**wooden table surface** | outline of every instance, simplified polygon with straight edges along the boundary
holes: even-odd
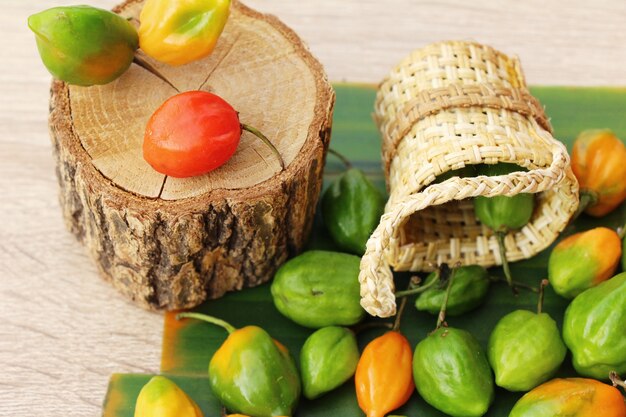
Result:
[[[97,416],[111,372],[157,372],[160,358],[162,317],[131,305],[100,279],[82,248],[64,228],[57,200],[57,187],[47,128],[49,76],[39,60],[33,36],[26,27],[26,16],[45,8],[72,2],[59,0],[3,0],[0,16],[0,186],[0,365],[0,416]],[[320,0],[316,1],[248,0],[249,6],[278,16],[299,33],[326,68],[331,80],[375,83],[410,50],[441,39],[468,39],[490,44],[509,54],[519,54],[530,85],[626,85],[626,2],[620,0],[576,1],[398,0]],[[110,9],[116,2],[108,0],[90,0],[93,5]]]

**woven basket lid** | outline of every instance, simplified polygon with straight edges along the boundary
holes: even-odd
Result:
[[[382,152],[390,197],[379,225],[368,241],[360,272],[362,305],[371,315],[386,317],[396,313],[392,268],[398,271],[429,271],[439,263],[492,266],[501,263],[497,241],[493,231],[479,223],[475,216],[471,197],[482,196],[515,195],[519,193],[536,193],[536,207],[530,222],[521,229],[508,234],[505,239],[507,258],[512,261],[529,258],[551,244],[567,224],[578,205],[578,184],[571,170],[569,157],[563,144],[552,137],[550,124],[540,104],[529,92],[518,60],[477,42],[439,42],[413,52],[396,66],[379,87],[375,105],[375,119],[382,135]],[[501,176],[454,177],[433,185],[436,177],[449,171],[477,164],[494,164],[499,162],[514,163],[528,169]]]

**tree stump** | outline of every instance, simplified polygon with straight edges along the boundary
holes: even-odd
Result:
[[[126,296],[146,308],[171,310],[196,306],[206,299],[221,297],[225,292],[266,282],[286,259],[300,252],[310,232],[315,208],[321,186],[324,160],[330,137],[334,93],[319,62],[312,56],[295,33],[274,17],[258,13],[234,1],[229,20],[213,54],[205,59],[179,67],[166,66],[142,55],[179,91],[204,90],[219,94],[238,111],[242,122],[257,127],[274,143],[285,161],[286,168],[283,172],[269,148],[245,131],[235,155],[227,164],[206,175],[185,179],[167,177],[155,171],[144,161],[141,150],[145,126],[152,113],[168,98],[177,93],[173,87],[142,67],[134,65],[119,79],[104,86],[80,87],[54,81],[51,89],[50,128],[60,188],[60,202],[67,227],[83,243],[98,266],[101,275]],[[113,10],[137,23],[143,1],[130,0]]]

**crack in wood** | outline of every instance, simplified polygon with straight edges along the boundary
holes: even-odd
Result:
[[[158,199],[161,199],[168,177],[169,176],[165,175],[164,176],[159,192],[157,196]]]
[[[224,54],[218,61],[214,67],[209,73],[204,80],[197,89],[197,90],[201,90],[209,80],[211,76],[220,66],[225,59],[230,55],[241,36],[241,34],[238,34],[232,43]]]

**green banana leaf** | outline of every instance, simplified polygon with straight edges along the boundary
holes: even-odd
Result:
[[[165,314],[161,373],[170,377],[198,403],[207,417],[220,416],[220,405],[210,391],[207,378],[207,369],[210,358],[226,337],[226,333],[220,328],[192,320],[176,321],[173,314]],[[531,91],[544,105],[554,127],[554,135],[570,148],[577,134],[582,130],[592,128],[611,128],[619,137],[626,138],[626,89],[590,88],[537,87]],[[337,97],[331,146],[345,155],[367,174],[381,190],[385,190],[380,158],[380,138],[371,117],[375,91],[373,87],[341,84],[335,86]],[[229,294],[221,299],[207,302],[195,310],[222,318],[237,327],[253,324],[261,326],[289,349],[296,358],[305,339],[312,331],[293,323],[279,314],[273,305],[268,284],[259,287]],[[520,308],[536,309],[536,295],[525,290],[516,298],[505,284],[493,284],[485,305],[461,317],[454,317],[447,320],[450,326],[464,328],[473,333],[484,347],[495,324],[503,315]],[[337,416],[346,417],[360,417],[364,415],[357,405],[353,382],[349,381],[338,389],[314,401],[302,400],[296,412],[297,417]],[[115,374],[111,378],[104,404],[104,417],[133,417],[135,401],[139,391],[151,376],[131,374],[127,375]],[[410,299],[402,320],[401,330],[414,346],[434,328],[436,317],[418,312],[413,306],[414,299]],[[516,280],[535,286],[547,275],[549,248],[533,258],[512,264],[512,272]],[[626,205],[602,219],[594,219],[583,215],[564,232],[563,236],[601,225],[612,227],[621,226],[626,219]],[[429,406],[415,393],[407,404],[393,414],[426,417],[445,416]],[[506,416],[521,394],[498,389],[495,401],[488,413],[489,417]],[[568,302],[558,296],[548,287],[546,292],[544,308],[561,326],[564,312]],[[334,249],[332,241],[325,233],[320,217],[316,217],[314,231],[308,248]],[[325,172],[325,186],[345,169],[340,161],[329,155]],[[361,348],[385,330],[371,329],[358,334]],[[569,354],[557,376],[575,376]],[[410,274],[397,274],[397,288],[405,287]],[[491,268],[491,275],[502,277],[501,268]]]

